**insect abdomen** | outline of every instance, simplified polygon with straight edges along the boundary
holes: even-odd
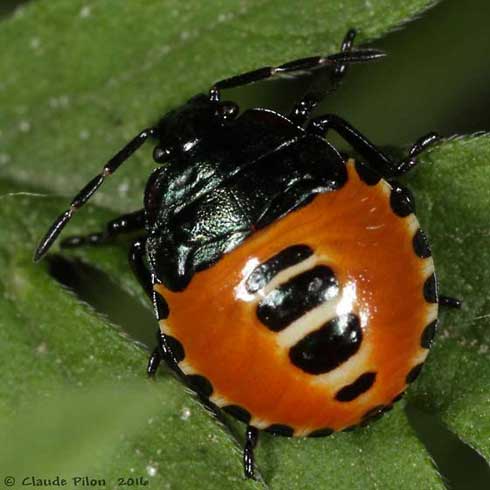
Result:
[[[169,300],[170,316],[161,324],[163,331],[178,340],[185,354],[179,365],[186,374],[206,378],[210,400],[257,427],[286,435],[320,435],[361,423],[388,407],[419,371],[428,351],[427,330],[437,318],[437,295],[432,293],[433,264],[429,253],[420,253],[419,227],[413,212],[400,216],[392,206],[391,187],[385,181],[367,182],[357,175],[353,164],[349,164],[349,180],[341,190],[319,195],[311,203],[254,234],[210,268],[196,274],[184,293],[172,293],[161,286],[156,287]]]

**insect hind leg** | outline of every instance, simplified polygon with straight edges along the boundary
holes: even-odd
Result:
[[[169,311],[168,306],[165,300],[154,288],[158,281],[154,274],[149,271],[145,262],[145,251],[146,237],[142,237],[134,241],[130,249],[128,258],[132,270],[138,281],[150,299],[152,303],[155,316],[158,322],[168,317]],[[170,347],[165,334],[164,335],[158,327],[157,332],[157,345],[149,357],[146,370],[149,377],[154,377],[162,361],[165,361],[170,368],[179,372],[175,356]]]

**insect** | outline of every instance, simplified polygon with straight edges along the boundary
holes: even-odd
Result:
[[[439,306],[460,307],[460,300],[439,295],[429,243],[415,216],[413,195],[394,180],[416,166],[418,154],[438,138],[433,132],[417,140],[404,160],[394,161],[343,119],[333,113],[312,118],[311,113],[328,92],[335,89],[351,64],[379,59],[384,53],[373,49],[353,49],[355,30],[349,30],[337,54],[300,59],[275,67],[266,67],[217,82],[207,94],[199,94],[166,115],[153,128],[145,129],[108,161],[103,170],[78,193],[67,210],[52,224],[36,250],[35,261],[44,256],[71,217],[144,142],[155,137],[154,161],[162,165],[152,172],[146,186],[143,208],[110,221],[103,232],[67,238],[61,244],[66,247],[103,243],[122,233],[140,231],[140,237],[133,242],[128,256],[132,269],[150,297],[159,323],[158,344],[149,359],[147,372],[152,377],[163,360],[218,413],[223,410],[247,424],[243,456],[245,477],[254,477],[254,452],[260,429],[284,436],[322,436],[361,425],[387,411],[419,374],[436,331]],[[276,76],[306,74],[317,71],[318,77],[288,116],[259,107],[240,113],[237,103],[221,99],[221,91]],[[363,161],[355,161],[342,154],[324,138],[333,129],[361,155]]]

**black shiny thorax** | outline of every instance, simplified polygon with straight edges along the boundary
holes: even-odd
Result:
[[[213,102],[204,96],[197,96],[179,110],[169,113],[158,125],[160,143],[155,151],[157,157],[166,157],[167,161],[153,173],[147,185],[145,196],[146,224],[148,235],[146,250],[150,265],[156,275],[169,289],[178,290],[185,288],[194,273],[213,264],[221,256],[241,243],[255,230],[263,227],[305,203],[317,193],[330,191],[342,186],[346,179],[345,164],[337,151],[321,137],[308,133],[285,117],[267,109],[251,109],[235,117],[222,117],[224,103]],[[165,141],[172,141],[172,147],[165,147]],[[179,133],[172,137],[172,131]]]

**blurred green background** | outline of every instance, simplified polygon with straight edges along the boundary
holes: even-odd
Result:
[[[381,63],[352,68],[340,91],[322,104],[318,112],[337,112],[380,145],[394,147],[407,146],[424,133],[434,130],[445,136],[490,130],[490,3],[486,0],[443,0],[407,26],[391,33],[383,39],[373,42],[373,46],[385,50],[389,56]],[[434,419],[409,408],[411,422],[430,452],[450,488],[461,490],[490,489],[490,470],[488,464],[474,451],[466,446]],[[128,304],[128,297],[122,292],[116,292],[117,297],[102,299],[92,287],[93,283],[103,284],[104,277],[93,278],[99,273],[89,268],[73,267],[55,267],[57,278],[75,289],[80,296],[129,331],[136,318],[148,317],[148,323],[152,322],[150,313],[133,301],[127,312],[115,311],[113,304]],[[245,105],[268,105],[278,109],[285,109],[291,105],[295,95],[305,89],[307,81],[299,80],[292,82],[280,81],[238,91],[233,94]],[[0,4],[0,16],[9,16],[21,1],[3,0]],[[145,337],[138,340],[148,344],[150,339]]]
[[[385,51],[388,55],[382,62],[352,67],[340,90],[322,103],[317,112],[337,112],[381,146],[407,146],[424,133],[436,131],[445,136],[490,130],[490,3],[484,0],[470,0],[463,2],[456,0],[443,0],[424,13],[420,17],[379,40],[375,40],[371,45]],[[264,84],[258,92],[254,86],[244,90],[247,103],[271,104],[278,108],[290,107],[293,93],[301,92],[308,82],[304,80],[278,82],[283,90],[279,91],[273,82]],[[373,94],[368,99],[364,94]]]
[[[424,133],[434,129],[445,136],[490,130],[490,55],[490,3],[485,0],[469,0],[463,3],[457,0],[443,0],[406,26],[402,26],[382,39],[373,41],[372,46],[386,51],[389,55],[382,62],[352,68],[340,91],[323,103],[317,112],[337,112],[367,134],[380,145],[405,146]],[[307,81],[299,80],[294,82],[284,81],[264,84],[259,91],[253,86],[241,91],[241,98],[247,103],[272,105],[279,108],[288,106],[294,94],[306,86]],[[4,17],[12,14],[17,6],[30,0],[3,0],[0,4],[0,16]],[[374,97],[360,100],[358,92],[372,93]],[[277,83],[285,90],[277,91]]]

